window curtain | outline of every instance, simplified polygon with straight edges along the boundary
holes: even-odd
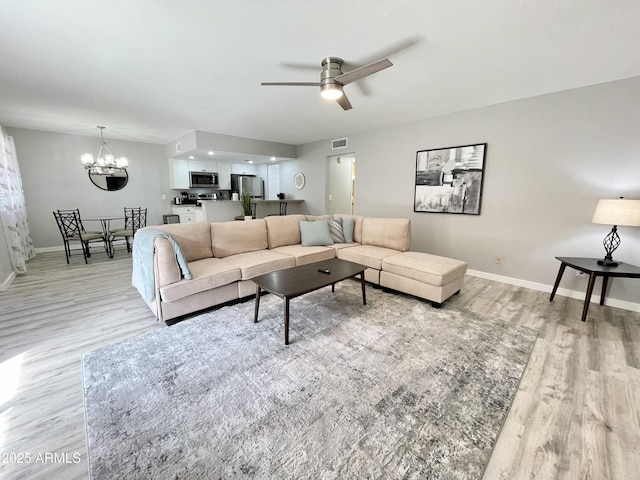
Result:
[[[35,251],[27,221],[26,205],[18,161],[13,138],[7,134],[4,128],[0,124],[0,223],[6,237],[9,250],[9,255],[14,268],[17,273],[25,273],[27,261],[35,256]]]

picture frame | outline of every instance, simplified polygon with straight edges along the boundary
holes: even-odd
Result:
[[[416,169],[414,195],[414,212],[463,214],[480,216],[487,143],[474,144],[416,151]]]

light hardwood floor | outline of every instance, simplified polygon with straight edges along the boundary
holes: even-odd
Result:
[[[447,304],[525,325],[540,333],[512,407],[485,473],[485,479],[571,479],[626,480],[640,477],[640,314],[592,304],[587,323],[580,322],[581,301],[558,296],[552,303],[545,293],[467,276],[465,288]],[[96,253],[88,266],[76,256],[68,267],[62,252],[40,254],[28,264],[28,274],[18,277],[7,291],[0,293],[0,459],[0,479],[84,479],[88,477],[81,374],[81,354],[128,337],[166,327],[156,321],[131,284],[131,258],[119,250],[113,260]],[[10,463],[21,458],[7,454],[28,454],[31,463]]]

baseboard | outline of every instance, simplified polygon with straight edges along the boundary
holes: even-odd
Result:
[[[0,291],[4,291],[8,290],[8,289],[14,280],[16,276],[15,270],[14,272],[13,270],[1,285],[0,283]]]
[[[55,246],[51,247],[48,247],[36,248],[36,254],[41,253],[53,252],[64,251],[64,246]]]
[[[468,275],[508,284],[528,288],[539,291],[550,293],[552,290],[552,285],[543,284],[505,276],[474,270],[467,270]],[[635,312],[640,312],[640,304],[613,298],[606,298],[605,305]],[[559,295],[584,301],[586,291],[577,291],[559,287],[555,295]],[[592,303],[600,303],[600,295],[593,293],[591,300]]]

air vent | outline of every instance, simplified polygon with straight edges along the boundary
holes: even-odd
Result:
[[[340,139],[336,139],[332,140],[332,150],[344,148],[348,147],[347,146],[347,138],[344,138]]]

